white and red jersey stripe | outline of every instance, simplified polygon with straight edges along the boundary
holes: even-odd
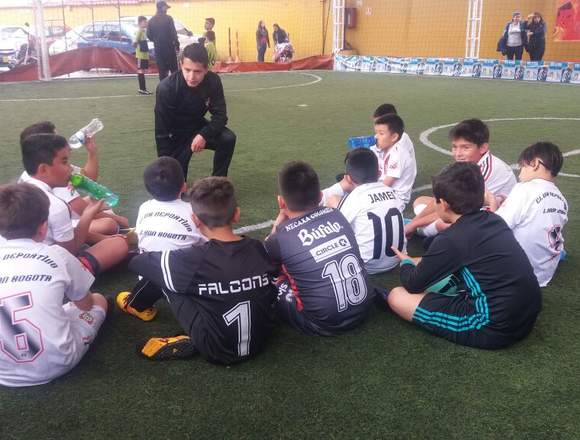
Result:
[[[511,168],[503,161],[488,151],[480,158],[478,163],[485,183],[486,190],[497,196],[501,195],[502,196],[507,197],[517,182],[514,174]]]

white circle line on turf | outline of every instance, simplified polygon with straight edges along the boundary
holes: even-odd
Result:
[[[452,156],[452,152],[437,145],[430,141],[429,136],[436,131],[441,129],[455,126],[458,122],[432,127],[420,133],[420,142],[427,147],[433,150],[448,156]],[[483,122],[498,122],[511,121],[534,120],[549,120],[580,121],[580,118],[564,117],[523,117],[521,118],[502,118],[484,119]],[[563,153],[563,156],[566,157],[580,154],[580,148]],[[565,177],[569,177],[580,178],[580,175],[568,173],[560,172],[559,175]],[[510,165],[513,168],[517,165]]]
[[[251,225],[241,227],[234,230],[234,233],[238,234],[242,234],[263,229],[270,227],[274,224],[274,220],[268,220],[263,222]],[[423,191],[431,188],[431,184],[427,184],[415,188],[411,191],[414,193]]]
[[[124,95],[89,96],[87,97],[65,97],[43,98],[31,98],[9,99],[0,99],[0,103],[31,102],[58,101],[77,101],[88,100],[111,99],[137,97],[141,97],[135,93],[130,95],[126,94]],[[224,90],[226,93],[233,92],[244,92],[248,91],[250,92],[261,91],[276,90],[290,88],[305,87],[310,86],[322,81],[322,77],[314,74],[301,72],[294,72],[302,75],[314,78],[315,79],[304,83],[294,84],[289,84],[278,86],[256,88]]]

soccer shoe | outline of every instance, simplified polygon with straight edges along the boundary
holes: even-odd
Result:
[[[116,298],[116,302],[118,307],[125,312],[147,322],[153,320],[157,313],[157,308],[153,307],[148,308],[142,311],[139,311],[127,304],[130,292],[124,291],[118,294]]]
[[[138,90],[138,94],[140,95],[144,95],[149,96],[147,95],[152,95],[152,92],[151,92],[147,90]]]
[[[183,359],[191,357],[197,353],[197,351],[193,345],[190,338],[184,334],[172,337],[161,337],[151,338],[137,346],[140,354],[152,360],[168,360]]]

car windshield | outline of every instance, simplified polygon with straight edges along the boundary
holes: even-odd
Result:
[[[26,34],[21,28],[17,27],[6,27],[1,29],[0,30],[0,39],[18,38],[22,38],[26,37]]]

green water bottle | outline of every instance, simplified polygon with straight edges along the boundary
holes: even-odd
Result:
[[[119,200],[119,196],[106,187],[81,174],[72,174],[70,178],[71,183],[80,194],[85,195],[97,200],[104,200],[108,206],[112,208],[118,204]]]

